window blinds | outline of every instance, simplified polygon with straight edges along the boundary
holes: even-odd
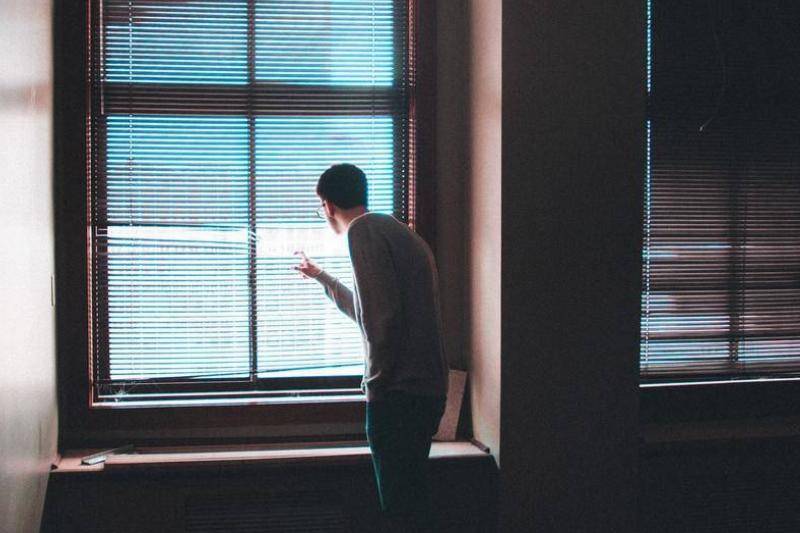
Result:
[[[407,2],[386,0],[104,0],[94,4],[91,45],[91,159],[89,196],[91,225],[92,375],[97,395],[118,400],[145,394],[179,392],[198,395],[206,391],[310,390],[357,385],[363,363],[359,330],[324,298],[318,284],[300,278],[290,267],[298,262],[292,252],[301,249],[348,285],[352,283],[345,242],[335,239],[314,211],[320,205],[315,193],[316,179],[331,163],[350,162],[359,165],[369,177],[369,208],[408,220],[413,136],[411,52]]]
[[[800,10],[795,2],[707,2],[651,0],[648,4],[648,154],[644,230],[641,369],[645,381],[658,382],[796,375],[800,370],[800,126],[797,65],[800,36],[796,23]]]

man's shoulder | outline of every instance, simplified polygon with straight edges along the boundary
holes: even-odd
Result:
[[[428,256],[432,254],[428,245],[419,235],[406,224],[398,220],[394,216],[382,213],[374,213],[370,212],[356,220],[352,223],[348,231],[348,240],[351,248],[372,243],[381,243],[381,246],[391,249],[400,248],[406,250],[406,253],[421,254]]]
[[[377,212],[368,212],[354,220],[350,225],[348,229],[348,237],[363,235],[378,232],[404,231],[409,229],[401,222],[391,215]]]

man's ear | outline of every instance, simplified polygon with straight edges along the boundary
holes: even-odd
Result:
[[[325,204],[325,209],[326,213],[329,218],[334,218],[334,217],[336,213],[336,205],[331,202],[326,200],[324,206]]]

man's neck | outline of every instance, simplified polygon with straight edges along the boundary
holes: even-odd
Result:
[[[359,206],[348,210],[342,211],[342,219],[346,228],[349,228],[353,221],[368,213],[368,211],[364,206]]]

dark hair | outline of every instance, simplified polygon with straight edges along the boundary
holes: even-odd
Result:
[[[318,197],[331,202],[338,207],[344,209],[367,205],[367,184],[366,177],[363,171],[353,164],[344,163],[334,165],[323,172],[318,181],[316,190]]]

